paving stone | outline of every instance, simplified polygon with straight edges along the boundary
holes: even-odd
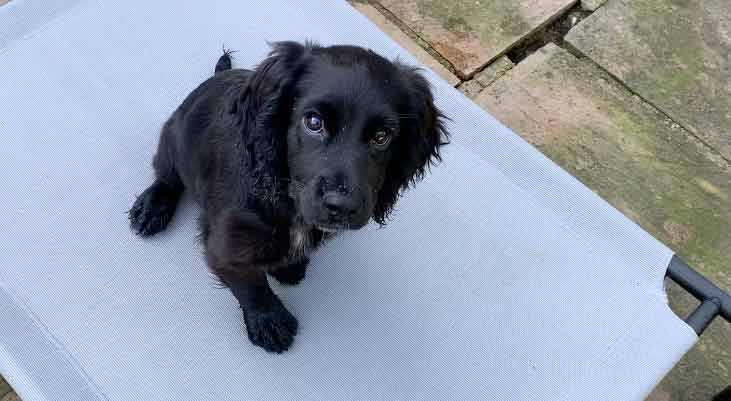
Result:
[[[488,86],[497,80],[513,67],[513,63],[505,56],[501,56],[501,57],[489,65],[483,70],[475,74],[474,78],[463,82],[458,87],[459,90],[470,98],[474,98]]]
[[[637,94],[646,99],[721,153],[727,160],[731,160],[731,0],[686,1],[676,0],[611,0],[570,32],[566,38],[570,44],[617,77]]]
[[[573,5],[577,0],[385,0],[378,0],[379,4],[386,8],[425,40],[453,65],[461,78],[469,78],[478,70],[504,53],[523,38],[551,21]]]
[[[549,157],[649,232],[675,250],[687,261],[726,290],[731,290],[731,274],[728,269],[731,258],[731,166],[708,156],[708,148],[656,110],[630,93],[589,60],[577,58],[552,43],[527,58],[482,92],[475,100],[497,118],[540,149]],[[672,401],[690,401],[707,400],[731,381],[731,326],[717,320],[704,335],[699,344],[681,362],[658,391],[670,393]],[[680,289],[670,286],[671,306],[685,318],[696,303]]]
[[[22,401],[21,399],[16,393],[12,392],[4,396],[0,401]]]
[[[9,384],[5,381],[3,377],[0,376],[0,399],[6,394],[12,391],[12,389]]]
[[[594,11],[596,10],[604,4],[608,0],[581,0],[581,5],[582,9],[589,11]]]
[[[354,1],[349,1],[351,5],[364,15],[400,45],[414,56],[427,67],[436,73],[451,85],[457,85],[460,81],[458,77],[452,73],[407,35],[397,26],[389,20],[374,7],[369,3]]]
[[[661,388],[656,388],[648,397],[645,401],[671,401],[671,398],[670,394],[665,391]]]
[[[475,79],[467,81],[463,82],[458,88],[462,93],[471,98],[475,98],[485,87]]]
[[[512,69],[514,65],[507,56],[502,56],[493,62],[484,69],[475,75],[474,79],[479,82],[482,86],[487,87],[505,74],[508,70]]]

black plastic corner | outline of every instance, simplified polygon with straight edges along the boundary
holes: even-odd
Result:
[[[716,316],[720,316],[731,323],[731,295],[722,290],[703,276],[690,267],[681,259],[677,255],[672,258],[667,270],[666,276],[673,280],[701,302],[697,309],[689,315],[686,321],[699,336],[706,329]]]

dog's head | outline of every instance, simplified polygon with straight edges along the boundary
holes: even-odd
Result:
[[[371,219],[384,225],[401,192],[423,176],[428,166],[440,159],[439,148],[446,143],[448,135],[443,126],[443,114],[435,107],[428,82],[412,67],[388,60],[369,50],[351,46],[322,47],[312,44],[303,45],[292,42],[275,43],[269,59],[258,68],[259,72],[268,65],[280,65],[276,68],[267,68],[267,79],[282,83],[280,90],[272,92],[280,106],[277,118],[286,141],[286,158],[290,184],[289,191],[294,200],[298,213],[306,224],[327,231],[361,228]]]

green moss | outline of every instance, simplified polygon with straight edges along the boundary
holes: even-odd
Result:
[[[727,159],[731,159],[731,146],[727,137],[731,127],[731,90],[728,84],[728,72],[731,67],[731,41],[728,35],[728,0],[711,0],[700,2],[681,0],[623,0],[608,3],[585,24],[576,28],[568,37],[569,42],[622,80],[627,86],[706,142]]]
[[[515,37],[524,35],[531,31],[531,25],[521,17],[518,1],[493,1],[457,0],[453,1],[435,0],[419,0],[418,5],[419,13],[429,16],[441,22],[446,29],[458,34],[470,33],[489,43],[493,43],[502,37],[507,36]]]
[[[651,90],[656,94],[672,95],[674,91],[686,90],[697,80],[697,74],[703,70],[703,41],[697,34],[693,25],[694,16],[700,13],[701,3],[689,1],[684,1],[672,7],[665,2],[653,0],[639,0],[633,4],[634,22],[631,26],[636,37],[642,38],[644,46],[652,50],[654,58],[646,61],[654,63],[653,68],[636,70],[632,73],[643,75],[661,73],[665,84],[642,89]]]
[[[463,17],[459,16],[451,15],[447,15],[445,23],[445,27],[449,30],[469,31],[470,28],[467,22]]]
[[[434,0],[424,0],[417,3],[418,11],[420,14],[429,16],[441,22],[446,29],[456,33],[466,33],[471,32],[471,28],[465,18],[464,7],[460,2],[450,2]]]

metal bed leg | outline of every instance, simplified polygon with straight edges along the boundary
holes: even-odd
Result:
[[[666,276],[673,280],[702,303],[687,317],[686,321],[693,329],[700,336],[716,316],[720,316],[727,321],[731,323],[731,295],[722,290],[703,276],[690,267],[676,255],[672,258],[667,271]]]

